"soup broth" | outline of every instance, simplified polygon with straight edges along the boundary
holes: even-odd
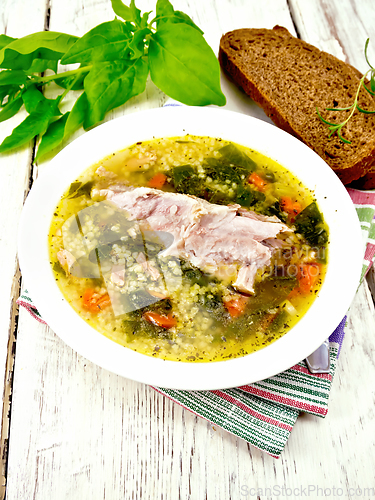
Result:
[[[105,336],[126,347],[147,355],[176,361],[195,362],[217,361],[242,356],[262,348],[284,335],[306,312],[314,300],[324,278],[327,262],[328,229],[312,192],[282,166],[259,153],[225,140],[187,135],[183,137],[159,139],[135,144],[102,160],[85,171],[64,193],[54,213],[49,236],[50,259],[56,281],[66,299],[82,318]]]

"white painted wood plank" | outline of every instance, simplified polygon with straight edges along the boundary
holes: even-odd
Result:
[[[291,9],[301,38],[323,50],[331,53],[341,59],[345,60],[364,73],[368,68],[364,55],[365,40],[370,37],[370,43],[368,49],[369,60],[375,61],[375,43],[374,4],[372,0],[351,1],[347,0],[345,2],[318,0],[290,0]]]
[[[1,269],[0,292],[0,386],[2,418],[1,440],[0,444],[1,468],[0,475],[3,476],[3,468],[6,462],[6,451],[8,432],[8,419],[13,363],[13,351],[16,307],[15,302],[18,293],[19,283],[17,252],[17,227],[24,200],[29,184],[29,175],[32,149],[26,146],[18,153],[0,157],[0,255]],[[22,37],[32,31],[44,30],[46,1],[40,0],[27,4],[23,1],[17,0],[13,2],[3,2],[0,6],[0,32],[13,37]],[[0,123],[0,143],[19,122],[19,118],[15,117],[9,121]],[[3,498],[5,479],[1,477],[0,488],[0,498]]]
[[[10,299],[16,267],[16,234],[20,211],[22,207],[26,190],[29,184],[29,167],[31,159],[31,148],[25,147],[20,153],[0,156],[0,250],[2,269],[2,278],[0,282],[0,373],[3,369],[3,354],[6,350],[7,338],[10,316]],[[29,18],[28,29],[43,30],[44,24],[44,14],[45,0],[40,0],[32,6],[22,8],[23,2],[19,1],[2,5],[0,13],[0,32],[13,37],[21,37],[28,33],[26,29],[25,16]],[[0,123],[0,143],[21,120],[17,116],[7,121]],[[2,394],[4,388],[0,385],[0,392]],[[0,384],[3,382],[1,374]]]
[[[32,498],[39,500],[125,498],[149,499],[200,498],[224,499],[237,498],[257,498],[243,495],[247,488],[297,487],[313,484],[325,487],[367,486],[375,465],[366,435],[372,428],[373,396],[372,385],[365,382],[359,389],[357,380],[364,374],[373,381],[374,369],[370,353],[374,351],[374,344],[364,335],[375,326],[372,303],[365,285],[355,301],[332,395],[329,414],[325,420],[306,416],[298,422],[281,459],[277,461],[186,411],[143,385],[121,378],[95,366],[76,354],[49,330],[35,322],[23,310],[20,316],[12,414],[11,443],[8,474],[7,499]],[[175,7],[188,12],[203,29],[214,45],[225,31],[246,26],[272,27],[276,23],[292,28],[285,2],[250,3],[243,0],[220,2],[199,2],[173,2]],[[51,8],[51,28],[81,34],[98,22],[110,19],[109,2],[88,2],[84,3],[53,1]],[[150,84],[147,91],[147,102],[140,96],[124,110],[116,111],[112,116],[148,106],[157,107],[163,102],[163,96]],[[227,85],[228,106],[252,114],[251,106]],[[151,2],[136,2],[142,10],[150,8]],[[265,493],[257,495],[263,500],[271,496]]]

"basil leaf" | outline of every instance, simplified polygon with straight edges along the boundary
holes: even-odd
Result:
[[[169,21],[176,23],[184,23],[189,25],[194,28],[203,35],[203,32],[192,20],[188,15],[181,11],[175,11],[175,16]]]
[[[39,161],[41,157],[45,156],[48,153],[60,145],[64,137],[65,127],[68,117],[70,113],[68,112],[61,117],[57,120],[51,123],[46,131],[42,137],[42,139],[38,148],[37,154],[34,161]]]
[[[157,27],[158,29],[165,20],[166,18],[171,17],[174,15],[174,9],[172,5],[169,1],[170,0],[158,0],[156,6],[156,13]]]
[[[147,61],[144,57],[132,62],[132,63],[121,76],[119,80],[120,85],[119,87],[119,91],[110,109],[113,109],[127,102],[130,98],[140,94],[145,90],[148,73],[149,69]]]
[[[86,129],[93,126],[104,119],[105,114],[110,107],[111,103],[115,100],[120,86],[118,78],[122,75],[127,64],[123,61],[114,61],[112,62],[99,63],[94,65],[84,82],[84,86],[87,97],[88,105],[88,112],[85,118],[84,127]]]
[[[6,86],[0,86],[0,107],[2,107],[4,98],[9,95],[12,91],[16,89],[18,92],[19,88],[18,86],[8,85]],[[8,103],[9,99],[9,97],[7,101]]]
[[[145,12],[142,16],[140,24],[140,28],[144,28],[148,26],[148,21],[149,15],[150,15],[152,11],[148,11],[150,12]]]
[[[42,73],[48,69],[50,69],[55,73],[57,73],[58,64],[58,60],[38,59],[34,59],[30,67],[27,71],[28,74],[38,73]]]
[[[61,64],[82,63],[86,64],[92,62],[109,61],[125,57],[127,46],[132,34],[127,24],[116,19],[113,21],[102,23],[91,30],[78,40],[67,52],[61,59]]]
[[[138,26],[141,26],[141,12],[135,5],[135,0],[131,0],[130,5],[130,9],[132,17],[133,22]]]
[[[88,106],[87,97],[84,92],[77,100],[71,110],[66,123],[65,128],[64,135],[64,139],[69,136],[77,130],[83,125],[85,116],[87,112]]]
[[[3,106],[3,102],[6,97],[7,97],[6,101],[4,105],[16,98],[20,93],[20,87],[15,85],[11,85],[7,86],[0,86],[0,94],[1,106]]]
[[[133,22],[139,27],[141,23],[141,19],[140,10],[136,8],[134,0],[131,0],[131,3],[129,7],[124,5],[121,0],[111,0],[112,8],[117,15],[126,21]]]
[[[59,86],[65,89],[69,88],[69,90],[83,90],[84,88],[84,80],[89,72],[89,68],[88,67],[87,72],[82,72],[77,78],[77,75],[72,75],[65,78],[59,78],[55,80],[55,83]]]
[[[157,28],[161,27],[164,23],[173,23],[177,24],[180,23],[184,23],[189,25],[196,29],[203,35],[203,31],[197,26],[195,24],[188,15],[180,11],[175,11],[171,3],[167,0],[158,0],[156,7],[156,14]]]
[[[21,107],[23,103],[21,96],[18,96],[18,97],[8,102],[3,108],[0,112],[0,122],[5,121],[12,117],[13,116],[18,112]]]
[[[15,69],[20,69],[25,70],[29,69],[34,59],[39,59],[56,60],[60,59],[63,55],[77,39],[77,37],[61,33],[47,31],[43,31],[29,35],[11,42],[0,50],[0,68]]]
[[[47,100],[43,94],[37,89],[36,85],[31,85],[22,95],[23,102],[25,105],[26,110],[29,114],[33,112],[37,109],[40,102],[45,101]]]
[[[6,71],[0,71],[0,121],[7,119],[17,113],[23,102],[29,115],[0,145],[0,153],[24,144],[38,135],[42,137],[36,158],[38,159],[56,147],[82,125],[87,129],[102,121],[106,113],[144,91],[150,66],[152,79],[163,91],[187,104],[225,104],[225,98],[221,91],[219,81],[219,65],[214,54],[201,35],[201,31],[186,14],[175,10],[169,0],[157,0],[157,16],[149,23],[150,11],[142,14],[133,0],[128,7],[120,0],[111,0],[115,13],[123,18],[124,22],[117,19],[99,25],[80,38],[61,33],[44,31],[18,39],[0,35],[0,67]],[[69,90],[84,90],[70,111],[62,116],[58,106]],[[54,100],[45,98],[42,92],[43,87],[53,81],[67,91]],[[79,63],[80,67],[63,74],[57,72],[59,59],[62,64]],[[157,31],[153,34],[150,27],[156,21]],[[41,75],[48,69],[52,70],[55,74]]]
[[[95,66],[85,80],[85,87],[88,104],[88,111],[84,123],[84,128],[86,129],[93,126],[104,119],[105,114],[110,110],[123,104],[132,97],[143,92],[145,88],[148,72],[148,63],[142,58],[128,64],[124,61],[117,61],[109,63],[102,63]]]
[[[1,49],[6,46],[13,41],[18,40],[15,38],[13,38],[3,34],[1,34],[0,37],[0,49]]]
[[[19,147],[27,143],[36,136],[45,132],[51,119],[55,116],[61,114],[58,108],[58,100],[45,99],[45,101],[40,101],[38,108],[27,116],[23,122],[12,131],[11,135],[5,138],[0,147],[0,153],[7,152],[17,147]]]
[[[149,48],[149,59],[151,79],[161,90],[171,97],[185,104],[201,106],[211,104],[224,105],[226,100],[220,88],[220,69],[218,61],[214,53],[200,33],[190,25],[166,23],[151,36]]]
[[[129,48],[132,52],[131,59],[141,58],[144,54],[145,40],[146,35],[151,33],[151,30],[147,28],[143,28],[143,29],[136,31],[134,35],[133,39],[129,44]]]
[[[87,102],[86,95],[82,94],[77,100],[71,111],[66,113],[57,120],[51,123],[43,136],[34,161],[39,161],[44,156],[51,151],[59,146],[62,142],[65,139],[77,130],[83,123],[87,107]]]
[[[28,79],[28,78],[24,71],[16,70],[6,70],[0,72],[0,85],[21,85],[26,83]]]

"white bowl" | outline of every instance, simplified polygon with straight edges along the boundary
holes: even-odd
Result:
[[[19,258],[25,285],[43,318],[61,339],[83,356],[102,367],[125,377],[156,386],[178,389],[204,390],[234,387],[264,379],[289,368],[313,352],[334,330],[347,312],[359,282],[363,253],[360,225],[353,205],[343,185],[323,160],[299,140],[269,124],[245,115],[213,108],[194,108],[181,106],[156,109],[132,114],[106,123],[83,135],[59,153],[37,179],[26,201],[20,224],[19,247]],[[329,262],[325,280],[317,298],[299,323],[281,338],[263,349],[240,358],[208,363],[194,363],[167,361],[140,354],[113,342],[93,329],[75,312],[64,298],[55,282],[49,261],[48,248],[48,234],[53,212],[62,194],[83,170],[110,154],[140,141],[163,137],[180,136],[185,134],[218,137],[249,147],[277,161],[291,171],[309,188],[313,190],[330,231]]]

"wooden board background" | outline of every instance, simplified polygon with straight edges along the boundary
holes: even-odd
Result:
[[[299,419],[281,458],[276,460],[185,410],[143,385],[119,377],[92,364],[71,350],[48,328],[36,322],[23,310],[16,316],[15,300],[18,296],[20,283],[16,250],[18,222],[23,202],[33,179],[46,164],[32,166],[33,149],[32,145],[17,153],[0,157],[0,246],[1,266],[0,295],[0,344],[1,390],[4,395],[2,438],[3,480],[2,499],[6,491],[7,499],[146,499],[203,499],[272,498],[264,489],[278,487],[298,488],[314,485],[324,488],[343,488],[343,498],[356,498],[348,489],[374,486],[375,461],[373,452],[375,323],[373,301],[366,283],[362,285],[352,306],[345,340],[330,400],[330,410],[325,420],[307,414]],[[272,27],[278,23],[307,41],[346,60],[364,72],[363,45],[368,36],[375,42],[374,9],[370,0],[355,2],[348,0],[269,0],[261,2],[253,0],[188,1],[174,0],[174,8],[186,11],[204,31],[207,40],[216,52],[221,34],[240,27]],[[93,26],[114,17],[109,0],[14,0],[0,3],[0,32],[16,37],[46,28],[81,35]],[[108,119],[149,107],[163,106],[166,97],[150,83],[145,94],[132,100],[128,105],[109,114]],[[228,108],[266,119],[265,114],[223,77],[223,89],[228,99]],[[19,120],[0,124],[1,141]],[[152,1],[138,0],[137,5],[142,11],[155,9]],[[374,45],[370,45],[369,56],[375,61]],[[258,495],[250,495],[251,488],[262,488]]]

